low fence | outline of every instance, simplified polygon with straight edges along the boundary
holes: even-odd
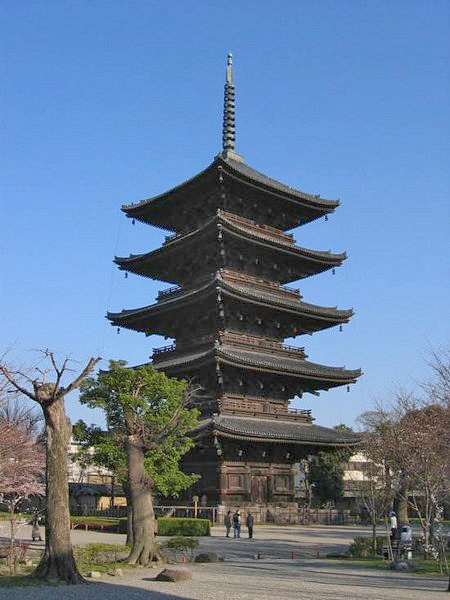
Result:
[[[218,507],[198,507],[197,512],[193,506],[157,506],[153,506],[156,517],[168,517],[172,516],[176,517],[201,518],[209,519],[213,525],[218,523]],[[122,506],[120,507],[113,507],[102,510],[98,510],[85,507],[71,507],[71,514],[75,516],[106,517],[119,518],[127,516],[127,507]]]
[[[352,525],[362,523],[359,515],[350,514],[350,510],[324,509],[301,507],[297,509],[292,506],[288,508],[274,507],[250,507],[257,523],[293,524],[297,523],[305,526],[317,524],[330,525]],[[154,506],[155,517],[175,517],[202,518],[209,519],[213,525],[222,523],[225,512],[225,507],[212,506],[208,507],[197,507],[197,511],[193,506],[163,506],[158,505]],[[118,518],[127,516],[127,507],[114,507],[103,510],[86,509],[80,508],[72,508],[71,513],[77,516],[108,517]],[[246,507],[241,507],[244,512]]]
[[[299,509],[299,523],[302,525],[312,525],[316,524],[331,525],[351,525],[360,524],[361,520],[359,515],[351,514],[349,510],[324,509],[301,507]]]

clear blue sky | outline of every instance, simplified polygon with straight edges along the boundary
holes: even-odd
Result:
[[[103,319],[107,308],[115,311],[152,303],[161,284],[131,276],[127,279],[112,267],[113,254],[126,255],[157,248],[165,232],[131,222],[122,215],[119,206],[158,194],[203,169],[220,149],[222,99],[226,53],[234,52],[237,102],[237,148],[248,164],[292,186],[327,197],[339,197],[343,204],[332,217],[294,231],[298,244],[316,249],[348,250],[349,258],[342,269],[305,280],[300,286],[306,302],[355,308],[355,317],[342,333],[331,330],[298,340],[313,361],[362,369],[365,374],[349,394],[343,389],[304,398],[295,405],[312,408],[319,424],[353,423],[355,417],[372,406],[374,399],[386,397],[395,382],[409,386],[425,376],[426,347],[449,343],[449,124],[450,3],[446,0],[223,1],[39,1],[1,1],[2,111],[2,160],[0,164],[3,225],[1,239],[1,348],[12,344],[18,361],[32,362],[28,349],[49,347],[83,361],[95,354],[142,363],[162,340],[123,330],[119,336]],[[68,403],[71,418],[95,419],[73,396]]]

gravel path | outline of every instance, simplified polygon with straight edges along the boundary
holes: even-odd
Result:
[[[368,530],[355,527],[280,527],[262,526],[255,528],[255,539],[225,539],[222,528],[214,528],[212,538],[201,538],[200,551],[214,551],[225,557],[227,561],[215,564],[188,565],[193,574],[193,580],[179,583],[168,583],[152,581],[158,572],[154,569],[125,570],[123,578],[106,576],[85,586],[76,586],[0,588],[0,600],[220,600],[421,600],[440,598],[447,585],[445,577],[425,577],[364,568],[321,559],[327,552],[346,551],[349,542],[357,535],[368,534]],[[73,543],[82,544],[93,542],[124,543],[124,536],[77,530],[73,531]],[[260,553],[263,560],[254,560],[255,553]],[[295,561],[290,559],[293,551],[296,557]],[[28,529],[23,531],[23,537],[29,534]]]
[[[193,573],[192,581],[177,583],[168,583],[152,581],[158,571],[154,569],[140,569],[128,572],[121,578],[104,577],[96,582],[83,586],[66,587],[0,588],[0,600],[176,600],[180,599],[199,600],[390,600],[431,600],[441,598],[446,587],[446,578],[427,578],[338,565],[319,560],[287,561],[249,561],[245,561],[188,566]]]

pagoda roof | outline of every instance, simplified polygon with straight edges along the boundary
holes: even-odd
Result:
[[[306,422],[290,421],[283,421],[282,415],[276,419],[266,419],[244,416],[216,415],[203,421],[195,433],[201,434],[207,431],[222,437],[232,438],[238,440],[266,442],[275,442],[291,444],[330,446],[347,446],[359,444],[361,439],[358,435],[347,432],[343,432]]]
[[[180,227],[174,222],[169,223],[165,210],[180,206],[191,199],[193,194],[197,196],[207,192],[213,186],[219,185],[218,174],[229,178],[264,195],[269,195],[275,200],[282,200],[299,209],[300,213],[306,211],[308,220],[312,220],[334,211],[340,204],[339,200],[329,200],[316,195],[305,192],[282,183],[264,174],[241,161],[235,160],[223,153],[216,156],[210,165],[194,176],[166,192],[130,205],[124,205],[122,209],[128,217],[169,229],[176,229]],[[297,222],[290,224],[286,229],[299,225],[303,221],[300,214]],[[176,222],[177,217],[176,213],[170,217]]]
[[[290,281],[330,269],[339,266],[347,256],[345,252],[335,254],[328,251],[318,251],[296,246],[291,237],[284,234],[278,235],[259,226],[249,224],[245,219],[241,219],[229,213],[219,210],[216,215],[208,220],[200,227],[188,233],[168,238],[163,246],[151,252],[127,257],[115,257],[115,261],[121,270],[126,270],[141,275],[176,283],[179,277],[171,271],[172,263],[170,257],[177,253],[184,257],[189,245],[197,243],[202,237],[219,230],[257,246],[262,246],[270,251],[275,251],[282,256],[300,259],[305,265],[306,272],[302,275],[295,274],[291,277],[284,278],[284,281]]]
[[[281,350],[276,351],[264,348],[257,349],[246,349],[229,345],[221,345],[216,343],[213,347],[200,349],[195,347],[191,352],[164,352],[153,365],[157,368],[171,373],[195,370],[206,364],[213,362],[238,368],[290,376],[318,384],[318,389],[326,389],[351,383],[355,383],[357,378],[361,375],[361,370],[348,370],[343,367],[331,367],[306,361],[303,353],[299,352],[298,358],[292,356],[292,352]]]
[[[330,327],[337,324],[347,322],[353,314],[353,309],[339,310],[335,307],[324,307],[304,302],[300,298],[299,294],[279,287],[272,288],[268,285],[261,285],[257,286],[250,280],[232,280],[225,278],[219,270],[215,276],[202,284],[187,289],[179,288],[166,295],[162,295],[159,301],[151,305],[136,309],[126,310],[116,313],[108,312],[107,316],[113,325],[148,332],[159,315],[178,311],[193,302],[197,302],[218,290],[222,290],[224,294],[237,299],[290,312],[296,315],[312,318],[317,321],[321,321],[323,326],[317,326],[314,330]]]

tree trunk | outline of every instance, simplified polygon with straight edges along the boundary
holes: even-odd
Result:
[[[145,470],[144,463],[144,451],[136,436],[130,435],[127,440],[127,453],[129,494],[131,503],[132,515],[132,534],[133,540],[131,552],[127,560],[128,563],[145,565],[149,563],[157,552],[154,537],[154,515],[151,488],[151,480]]]
[[[377,515],[372,514],[371,521],[372,519],[372,550],[373,556],[376,556],[377,550],[376,528],[377,525],[376,516]]]
[[[131,500],[129,496],[128,495],[127,502],[128,503],[127,510],[127,520],[126,545],[132,547],[133,545],[133,512],[131,504]]]
[[[132,523],[133,513],[131,503],[131,499],[129,485],[128,480],[122,482],[123,489],[126,497],[127,507],[127,518],[126,541],[126,545],[132,547],[133,545],[133,540]]]
[[[407,485],[404,479],[400,479],[400,488],[394,502],[394,510],[397,515],[399,526],[404,525],[409,525],[408,508],[408,492]]]
[[[74,559],[70,531],[69,493],[67,477],[68,467],[68,448],[71,432],[71,424],[65,413],[64,398],[59,398],[51,403],[43,406],[46,428],[46,449],[47,463],[46,486],[47,504],[45,534],[45,552],[33,575],[35,577],[48,580],[62,580],[70,584],[83,583],[84,579],[77,569]]]

